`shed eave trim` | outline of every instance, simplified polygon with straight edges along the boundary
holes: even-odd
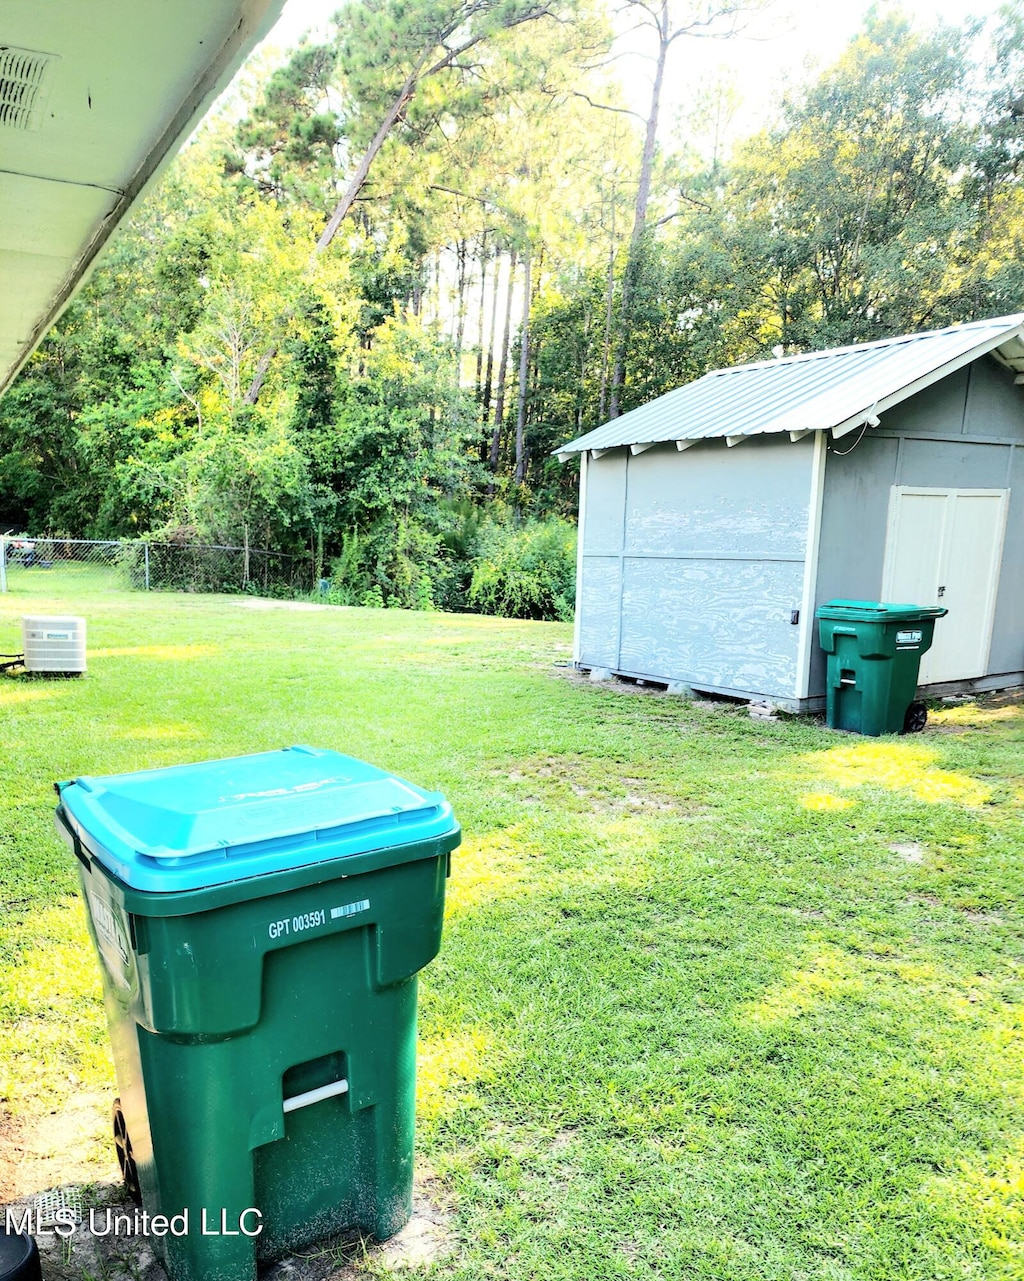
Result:
[[[898,390],[860,409],[854,414],[831,427],[832,437],[837,438],[863,426],[878,424],[868,421],[923,390],[972,363],[983,355],[996,353],[999,346],[1019,337],[1024,331],[1024,323],[1011,333],[990,338],[958,356],[912,381]]]
[[[842,424],[831,429],[831,434],[833,439],[839,439],[860,428],[866,428],[869,424],[867,415],[862,414],[852,419],[847,420]]]

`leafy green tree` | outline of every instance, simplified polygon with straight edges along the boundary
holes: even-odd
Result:
[[[992,38],[992,63],[985,69],[988,92],[976,162],[985,195],[991,198],[1005,184],[1015,185],[1021,177],[1021,164],[1024,159],[1024,3],[1020,0],[1011,0],[1002,6]]]
[[[179,456],[173,469],[177,474],[180,502],[177,522],[194,530],[201,541],[240,546],[244,549],[243,584],[249,580],[249,557],[252,547],[288,547],[287,531],[297,525],[306,533],[310,524],[308,462],[283,423],[263,420],[250,409],[232,419],[223,417],[208,423],[204,433],[187,452]]]
[[[348,137],[359,138],[359,121],[363,126],[363,149],[317,243],[320,250],[330,244],[364,186],[376,159],[395,127],[422,128],[425,118],[432,126],[440,112],[451,114],[454,98],[469,85],[470,98],[481,46],[522,25],[560,14],[568,6],[529,0],[427,0],[398,5],[385,0],[355,0],[346,8],[340,48],[340,65],[352,108]]]
[[[79,381],[80,354],[73,324],[63,322],[31,358],[26,369],[0,403],[0,518],[4,529],[25,527],[34,533],[49,531],[69,532],[87,528],[96,496],[94,482],[79,444],[74,424],[81,409]]]
[[[225,141],[223,155],[228,172],[248,176],[262,193],[281,201],[297,199],[315,208],[329,208],[337,150],[342,144],[343,124],[335,106],[337,94],[332,85],[339,53],[333,44],[315,44],[302,40],[285,65],[272,72],[259,99],[239,123],[233,139]]]
[[[965,197],[964,178],[971,159],[972,135],[963,88],[969,79],[962,32],[940,26],[922,37],[901,15],[872,13],[840,61],[800,98],[789,102],[781,128],[746,142],[722,184],[706,193],[708,211],[696,214],[679,235],[680,271],[707,281],[704,311],[714,305],[736,355],[761,354],[779,344],[786,351],[841,344],[965,318],[964,295],[970,290],[977,231],[978,205]]]
[[[178,335],[191,329],[202,307],[201,277],[209,258],[208,229],[183,196],[190,183],[181,176],[188,166],[177,166],[157,195],[144,204],[126,233],[117,238],[91,282],[64,314],[0,406],[0,491],[11,522],[68,534],[102,537],[136,532],[164,516],[165,482],[153,483],[152,471],[135,486],[130,459],[142,455],[153,417],[180,399],[170,374]],[[166,434],[169,424],[165,419],[156,434]]]
[[[413,317],[393,316],[382,324],[377,342],[364,358],[361,372],[346,379],[341,396],[335,439],[329,443],[349,514],[363,513],[372,518],[396,511],[412,515],[438,495],[455,497],[471,484],[474,469],[469,447],[476,427],[471,397],[455,388],[450,371],[450,351]]]

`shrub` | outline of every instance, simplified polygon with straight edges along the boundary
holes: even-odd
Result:
[[[475,561],[468,596],[470,607],[482,613],[515,618],[542,620],[567,620],[573,617],[575,590],[576,532],[574,525],[557,518],[532,522],[517,527],[492,524],[482,533],[479,554]]]
[[[343,532],[341,553],[332,560],[328,597],[331,603],[349,605],[360,604],[362,596],[369,590],[370,580],[362,565],[363,547],[357,530]]]
[[[428,567],[438,562],[438,538],[408,518],[401,517],[394,521],[380,521],[364,531],[351,530],[343,534],[341,552],[332,562],[329,595],[333,602],[379,608],[435,609],[434,584]]]

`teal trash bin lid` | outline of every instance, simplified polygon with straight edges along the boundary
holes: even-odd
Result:
[[[816,611],[816,617],[820,619],[886,623],[911,622],[942,617],[949,612],[944,606],[922,606],[906,603],[890,603],[837,599],[822,604]]]
[[[444,836],[457,827],[450,805],[440,793],[427,792],[368,763],[328,750],[299,746],[271,752],[126,774],[81,778],[58,785],[65,821],[101,865],[130,887],[154,893],[187,891]]]

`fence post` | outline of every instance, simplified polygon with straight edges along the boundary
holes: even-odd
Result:
[[[7,535],[0,535],[0,593],[7,593]]]
[[[145,589],[148,593],[150,589],[150,568],[149,545],[147,541],[144,545],[145,577]]]

